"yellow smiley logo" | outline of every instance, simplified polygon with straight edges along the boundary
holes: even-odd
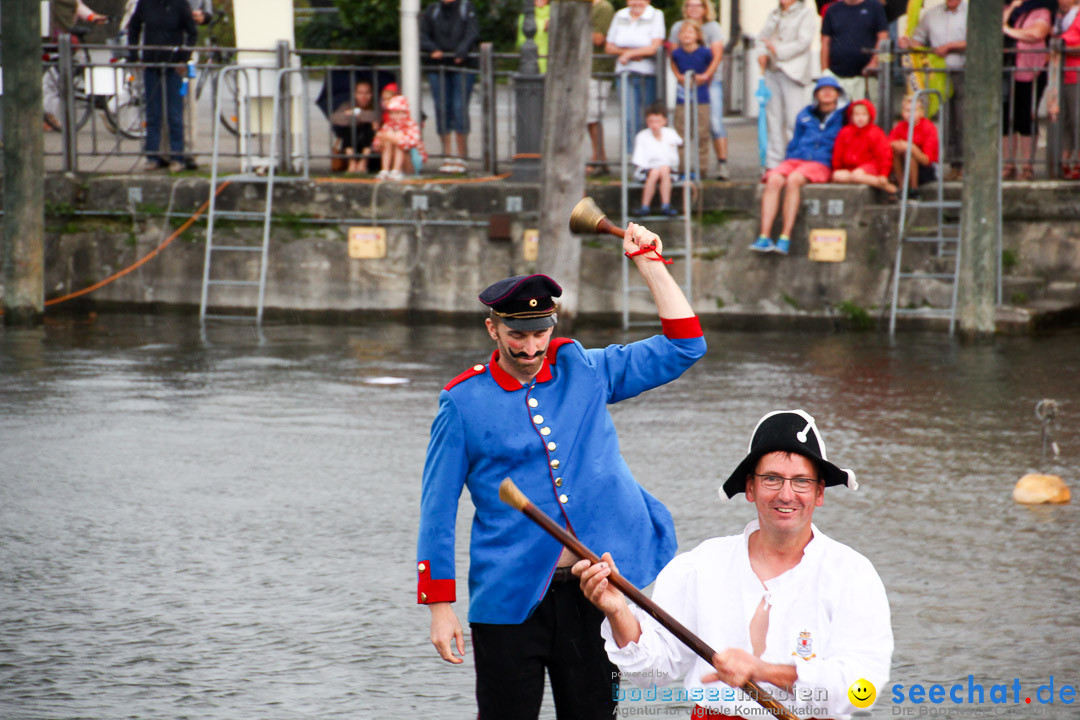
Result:
[[[859,679],[849,687],[848,696],[851,704],[858,708],[867,708],[871,706],[876,699],[876,689],[872,683],[865,679]]]

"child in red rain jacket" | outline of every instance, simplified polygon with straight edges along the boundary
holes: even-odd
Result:
[[[937,129],[933,122],[923,117],[924,105],[921,101],[913,108],[912,96],[907,96],[903,102],[902,111],[902,120],[895,125],[888,137],[894,158],[893,169],[895,183],[903,183],[903,166],[908,144],[909,123],[914,115],[914,127],[911,131],[912,135],[911,163],[909,182],[909,197],[918,198],[918,186],[936,179],[935,166],[939,158],[939,139]]]
[[[865,184],[882,190],[894,196],[898,189],[888,179],[893,159],[892,151],[884,131],[874,124],[876,112],[873,104],[867,100],[857,100],[849,105],[846,112],[848,124],[841,129],[834,146],[832,183]]]

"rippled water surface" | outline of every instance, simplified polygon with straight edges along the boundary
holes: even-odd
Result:
[[[260,339],[249,328],[215,328],[203,339],[193,318],[114,315],[87,322],[60,318],[35,331],[0,330],[0,719],[289,718],[474,717],[472,661],[454,668],[438,660],[428,641],[427,610],[415,605],[414,551],[421,469],[438,390],[447,380],[491,353],[480,327],[270,325]],[[747,503],[720,504],[715,489],[741,457],[753,423],[767,410],[802,406],[816,416],[835,460],[856,470],[863,487],[856,493],[832,488],[814,519],[825,532],[872,558],[889,590],[896,640],[891,683],[1021,682],[1026,691],[1045,683],[1080,685],[1080,516],[1075,505],[1028,508],[1013,504],[1010,490],[1021,474],[1041,467],[1039,427],[1032,408],[1044,396],[1058,400],[1061,459],[1044,465],[1080,489],[1080,337],[1004,338],[987,345],[961,346],[936,335],[901,336],[894,344],[879,335],[715,334],[707,357],[675,384],[612,408],[626,457],[637,478],[672,509],[683,550],[713,535],[737,533],[753,515]],[[1080,710],[1059,705],[990,707],[1010,717],[1080,718]],[[469,503],[465,498],[458,520],[459,576],[465,577]],[[619,331],[586,331],[578,336],[589,346],[627,340]],[[891,707],[879,702],[875,717],[890,717]]]

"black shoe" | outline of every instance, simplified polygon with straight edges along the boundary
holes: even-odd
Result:
[[[920,190],[917,188],[910,188],[908,192],[908,200],[920,200]]]
[[[199,166],[194,158],[184,158],[183,162],[185,170],[197,170]]]
[[[643,206],[638,207],[638,208],[631,210],[629,214],[634,217],[641,217],[649,215],[651,211],[649,207]]]

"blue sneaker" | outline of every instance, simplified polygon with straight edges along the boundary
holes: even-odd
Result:
[[[664,204],[661,208],[661,214],[665,216],[672,217],[677,216],[681,213],[669,204]]]
[[[650,215],[651,209],[647,206],[642,205],[636,209],[630,210],[630,215],[634,217],[642,217]]]
[[[790,240],[787,236],[781,236],[777,241],[773,249],[773,251],[785,256],[789,254]]]
[[[769,238],[761,234],[749,248],[753,251],[767,253],[773,251],[775,248],[773,241]]]

